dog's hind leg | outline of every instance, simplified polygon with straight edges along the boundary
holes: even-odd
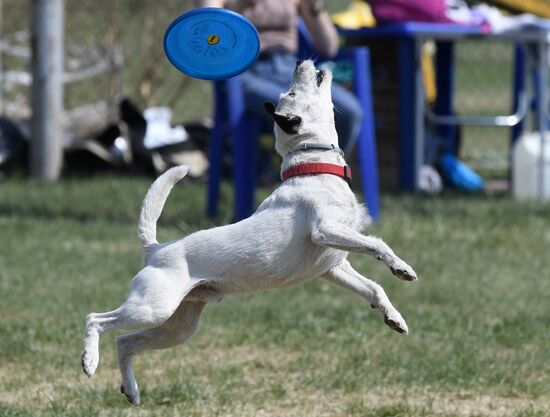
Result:
[[[139,405],[140,401],[139,389],[134,376],[132,361],[135,355],[146,350],[159,349],[165,349],[183,343],[197,331],[200,317],[206,302],[192,302],[184,300],[170,318],[158,327],[143,330],[117,337],[118,361],[122,378],[121,391],[132,405]]]
[[[408,328],[405,321],[399,312],[394,308],[382,287],[373,281],[368,279],[355,271],[346,259],[342,264],[333,268],[326,273],[322,277],[340,286],[350,290],[358,294],[364,298],[370,303],[372,307],[381,311],[384,316],[384,322],[392,329],[400,333],[408,333]]]
[[[217,291],[212,288],[205,286],[200,286],[194,288],[185,298],[186,301],[202,302],[211,303],[217,303],[221,302],[223,298],[220,292]]]
[[[342,224],[318,224],[312,232],[311,237],[313,243],[346,251],[366,253],[385,263],[390,269],[394,275],[403,280],[409,281],[413,281],[417,279],[416,273],[408,264],[398,257],[386,243],[382,239],[371,236],[365,236],[359,233],[347,226]]]
[[[104,313],[92,313],[87,316],[84,343],[84,350],[82,356],[82,366],[85,373],[90,377],[95,373],[99,362],[99,338],[103,332],[118,328],[149,328],[158,326],[167,320],[176,310],[185,296],[195,287],[202,283],[198,281],[194,281],[185,276],[185,272],[177,271],[168,271],[150,267],[146,267],[139,272],[132,282],[132,287],[129,295],[124,304],[112,311]]]
[[[87,376],[92,377],[99,363],[99,338],[102,332],[105,331],[106,326],[109,322],[113,321],[117,310],[114,311],[105,313],[91,313],[87,315],[86,320],[84,343],[84,350],[81,356],[81,361],[82,367]]]

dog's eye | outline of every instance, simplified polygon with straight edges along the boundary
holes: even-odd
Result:
[[[294,92],[290,92],[286,95],[290,97],[295,97],[295,93]]]
[[[316,73],[316,78],[317,86],[319,87],[321,84],[323,80],[325,75],[325,71],[322,69]]]

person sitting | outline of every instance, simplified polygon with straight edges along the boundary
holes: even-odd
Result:
[[[255,25],[260,35],[261,44],[259,57],[255,64],[242,74],[246,111],[262,118],[268,123],[273,122],[264,110],[263,102],[278,102],[279,95],[288,89],[297,60],[298,40],[297,17],[301,16],[311,35],[315,48],[324,57],[330,58],[337,54],[339,46],[338,34],[325,8],[324,0],[200,0],[197,4],[201,7],[222,7],[241,13]],[[363,113],[360,103],[353,94],[343,86],[333,83],[332,95],[335,111],[335,123],[339,138],[340,147],[348,153],[352,150],[361,127]]]

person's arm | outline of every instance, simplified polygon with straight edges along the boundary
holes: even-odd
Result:
[[[195,0],[195,6],[200,8],[205,7],[210,7],[221,8],[225,7],[226,0]]]
[[[332,57],[336,55],[339,47],[339,41],[338,34],[325,8],[324,0],[301,0],[299,6],[299,12],[310,32],[316,49],[325,57]]]
[[[256,0],[195,0],[197,7],[207,7],[226,8],[237,11],[241,11],[246,8],[254,6]]]

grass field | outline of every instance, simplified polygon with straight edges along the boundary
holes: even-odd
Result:
[[[406,320],[412,333],[407,337],[395,333],[359,297],[318,280],[299,287],[225,300],[206,309],[199,334],[188,343],[172,350],[146,353],[135,361],[144,406],[132,409],[120,393],[114,346],[115,334],[106,335],[101,342],[102,361],[95,377],[89,381],[80,369],[84,316],[91,311],[104,311],[119,305],[125,298],[131,277],[142,265],[142,253],[136,237],[136,216],[150,179],[111,176],[69,180],[57,185],[13,179],[0,182],[0,417],[173,416],[229,416],[474,417],[550,417],[550,205],[519,204],[507,198],[448,194],[438,197],[384,195],[383,220],[369,232],[384,238],[418,273],[420,280],[413,284],[396,281],[387,269],[369,257],[352,255],[350,260],[359,271],[381,283]],[[126,57],[121,89],[138,101],[173,106],[176,121],[200,118],[211,108],[211,83],[185,79],[165,62],[157,45],[167,23],[191,5],[191,1],[137,2],[103,2],[67,2],[67,38],[76,44],[108,47],[109,35],[116,35]],[[471,44],[457,48],[457,111],[461,114],[493,114],[510,112],[511,46]],[[213,222],[203,217],[204,186],[188,183],[175,189],[162,216],[159,239],[174,239],[199,229],[230,222],[229,188],[224,189],[224,213]],[[478,170],[503,172],[508,163],[508,130],[466,127],[461,156]],[[67,108],[103,97],[112,86],[104,76],[67,88]],[[21,3],[11,0],[4,5],[3,32],[10,35],[26,27],[29,13]],[[331,12],[345,8],[346,1],[329,0]],[[120,31],[109,34],[107,24],[120,24]],[[111,7],[118,7],[118,15],[110,16]]]
[[[106,335],[101,342],[102,361],[95,377],[89,381],[79,368],[84,318],[88,312],[109,310],[123,302],[132,276],[140,267],[143,257],[135,235],[137,211],[150,179],[108,176],[94,179],[72,179],[57,185],[11,180],[0,183],[0,416],[350,416],[395,417],[414,416],[492,416],[541,417],[550,415],[550,281],[550,251],[549,206],[521,205],[506,198],[471,197],[451,194],[436,198],[384,195],[382,223],[370,231],[382,237],[417,270],[420,280],[413,284],[396,281],[386,269],[368,256],[350,256],[357,269],[382,284],[407,321],[412,334],[405,336],[392,332],[361,298],[318,280],[304,286],[227,300],[206,308],[200,333],[185,345],[170,350],[147,353],[137,358],[136,369],[142,392],[143,407],[132,409],[118,391],[119,381],[114,349],[115,334]],[[174,189],[161,220],[160,240],[168,240],[214,224],[202,215],[204,194],[202,185],[187,183]],[[229,212],[216,223],[229,221]],[[229,208],[226,188],[224,208]]]

